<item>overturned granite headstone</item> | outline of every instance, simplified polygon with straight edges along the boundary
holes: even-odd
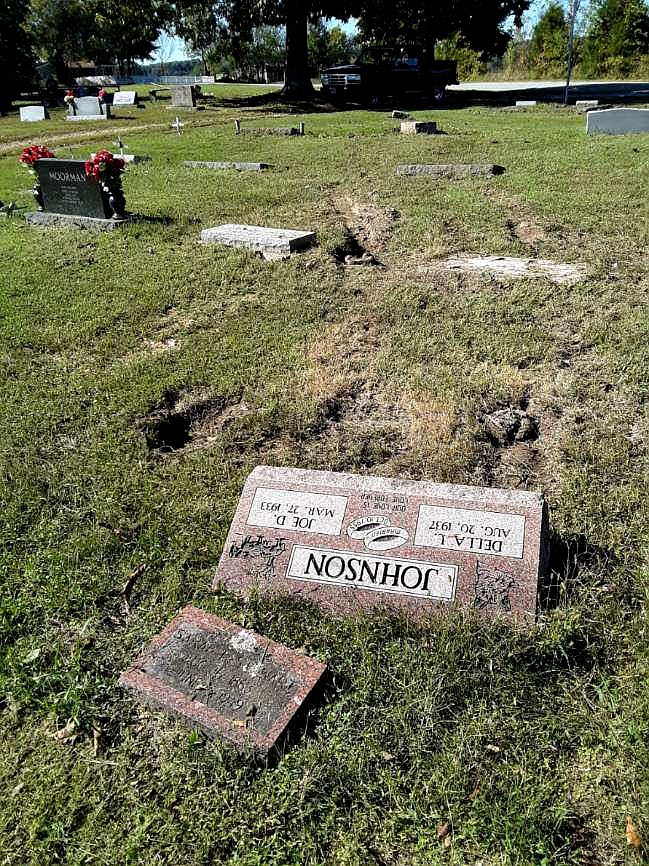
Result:
[[[469,606],[491,615],[510,615],[527,621],[535,618],[538,583],[547,566],[547,514],[542,497],[534,493],[430,483],[337,473],[259,466],[248,477],[233,520],[214,581],[214,588],[221,586],[243,596],[255,590],[263,594],[289,593],[301,596],[335,612],[344,614],[381,604],[419,614],[452,604]]]
[[[264,755],[278,746],[298,719],[298,714],[325,672],[325,665],[242,627],[190,606],[181,611],[119,679],[120,684],[142,702],[176,716],[189,726],[202,731],[211,738],[223,738],[240,750],[251,749]]]
[[[297,230],[277,229],[258,226],[234,224],[223,225],[202,230],[200,240],[204,244],[219,244],[247,249],[261,254],[265,259],[270,260],[289,258],[292,253],[306,249],[314,243],[316,238],[315,233]]]

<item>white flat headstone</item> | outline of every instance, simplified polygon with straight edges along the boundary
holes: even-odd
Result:
[[[49,119],[49,114],[44,106],[38,105],[32,106],[24,106],[20,107],[20,120],[23,122],[35,122]]]
[[[579,108],[592,108],[598,106],[598,100],[577,100],[575,104]]]
[[[130,105],[137,105],[137,91],[119,91],[113,94],[113,106]]]
[[[267,260],[273,260],[287,258],[294,252],[305,249],[315,242],[315,233],[296,230],[277,229],[257,226],[234,224],[225,224],[220,226],[206,229],[201,232],[201,244],[222,244],[227,246],[243,248],[258,252]]]
[[[621,135],[631,133],[649,133],[649,109],[629,108],[620,108],[616,109],[609,109],[587,112],[587,134],[598,134]]]
[[[537,100],[517,100],[515,104],[517,108],[518,107],[532,107],[537,105]]]

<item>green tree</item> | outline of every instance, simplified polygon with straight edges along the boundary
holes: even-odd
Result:
[[[504,26],[507,19],[512,18],[516,24],[520,24],[522,13],[528,8],[529,0],[467,0],[460,2],[454,0],[441,0],[437,3],[408,0],[364,0],[364,6],[359,17],[359,27],[364,38],[374,42],[404,46],[415,45],[430,57],[434,56],[436,42],[460,34],[464,46],[488,54],[502,54],[511,36]]]
[[[97,63],[115,63],[123,74],[132,74],[135,59],[148,59],[155,49],[155,44],[162,28],[168,22],[169,6],[159,0],[97,0],[88,6],[92,11],[92,26],[88,41],[88,49]]]
[[[600,75],[626,76],[633,72],[634,68],[646,60],[646,56],[649,51],[649,10],[643,0],[599,0],[593,9],[583,46],[583,68],[586,74],[595,76]]]
[[[312,74],[317,75],[322,69],[350,62],[357,48],[355,40],[346,34],[340,26],[327,27],[321,18],[309,24],[308,39],[309,67]]]
[[[558,2],[551,2],[547,7],[537,22],[532,33],[529,51],[529,60],[536,71],[543,74],[558,76],[564,73],[568,49],[568,27],[563,8]]]
[[[93,10],[79,0],[32,0],[31,9],[31,28],[36,46],[42,58],[48,62],[55,77],[64,83],[69,81],[69,65],[73,60],[86,59],[94,24]]]
[[[4,0],[0,6],[0,114],[4,114],[10,109],[12,101],[20,92],[22,86],[34,77],[34,58],[30,36],[27,29],[27,17],[28,7],[24,0]]]

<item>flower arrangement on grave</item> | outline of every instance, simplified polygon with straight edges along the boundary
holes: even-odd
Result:
[[[106,90],[102,87],[98,92],[97,96],[100,103],[101,103],[105,102],[106,96]]]
[[[69,106],[74,106],[75,102],[75,98],[74,94],[72,90],[67,90],[64,96],[64,102]]]
[[[113,219],[124,219],[126,203],[122,187],[122,174],[125,168],[125,163],[123,159],[114,156],[110,151],[103,150],[98,152],[89,160],[85,161],[85,170],[87,178],[101,185],[102,193],[107,196],[108,203],[113,212]]]
[[[34,165],[37,160],[44,158],[56,158],[54,153],[44,146],[38,145],[33,145],[24,148],[19,157],[19,162],[27,167],[30,172],[36,179],[32,188],[32,192],[36,201],[39,211],[42,211],[44,206],[41,187]]]

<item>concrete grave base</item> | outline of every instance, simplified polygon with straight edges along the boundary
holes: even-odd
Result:
[[[397,165],[395,174],[406,176],[432,176],[442,178],[460,178],[491,176],[503,174],[505,170],[502,166],[491,164],[460,164],[456,165],[450,164],[414,164],[412,165]]]
[[[261,253],[266,260],[274,260],[288,258],[294,252],[306,249],[315,242],[316,237],[315,233],[296,230],[276,229],[257,226],[234,224],[226,224],[206,229],[201,232],[200,242],[204,244],[219,244],[247,249]]]
[[[66,115],[65,118],[66,121],[104,121],[114,119],[104,114],[99,115]]]
[[[546,278],[558,284],[573,284],[583,281],[586,276],[586,268],[582,265],[570,264],[563,264],[543,259],[526,259],[511,257],[485,256],[481,257],[459,256],[450,258],[432,267],[421,267],[417,269],[420,274],[433,273],[441,270],[463,272],[485,273],[502,279],[541,278]]]
[[[612,109],[589,111],[587,115],[587,134],[602,134],[615,135],[649,133],[649,109],[633,108],[618,108]]]
[[[233,169],[237,171],[263,171],[272,168],[270,164],[259,162],[229,162],[207,161],[199,161],[185,160],[183,165],[190,168],[225,169]]]
[[[152,642],[144,654],[121,676],[119,683],[140,701],[178,717],[190,727],[201,730],[209,737],[223,739],[242,751],[253,750],[263,755],[276,748],[297,720],[297,715],[325,673],[325,665],[314,659],[301,655],[281,644],[193,607],[186,607]]]
[[[516,109],[517,108],[534,107],[538,104],[536,100],[517,100],[515,104]]]
[[[400,124],[400,132],[403,134],[437,134],[437,126],[436,122],[405,121]]]
[[[35,211],[26,214],[25,219],[29,224],[41,227],[54,228],[69,228],[86,229],[98,231],[110,231],[128,223],[129,219],[123,220],[104,219],[74,215]]]

